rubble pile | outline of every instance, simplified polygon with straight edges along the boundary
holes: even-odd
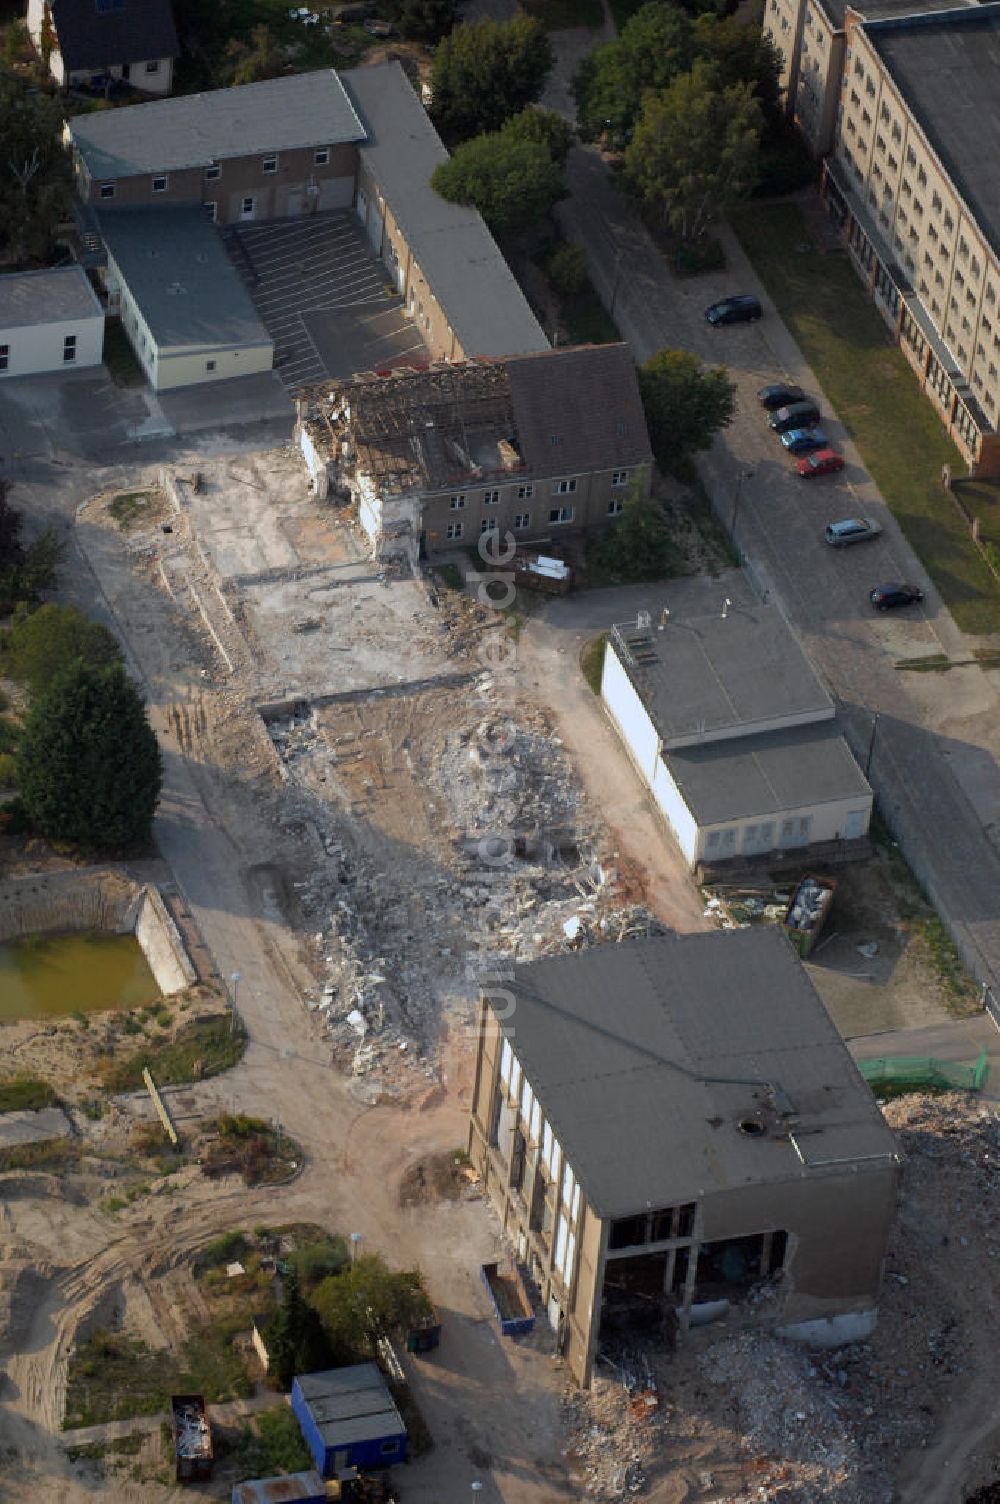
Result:
[[[691,1331],[672,1352],[648,1340],[639,1351],[655,1373],[660,1408],[638,1419],[623,1378],[601,1367],[592,1392],[565,1397],[567,1457],[578,1466],[587,1498],[614,1500],[636,1493],[623,1468],[636,1466],[653,1493],[666,1478],[689,1490],[683,1497],[725,1504],[816,1504],[888,1504],[897,1497],[921,1498],[950,1461],[969,1493],[996,1481],[995,1453],[988,1443],[969,1452],[967,1436],[990,1433],[995,1409],[993,1371],[1000,1331],[996,1290],[1000,1237],[993,1206],[1000,1189],[1000,1120],[995,1105],[959,1092],[937,1096],[910,1095],[883,1104],[884,1115],[898,1136],[904,1171],[899,1209],[888,1252],[877,1325],[870,1339],[826,1352],[783,1341],[770,1329],[781,1285],[758,1287],[720,1323]]]

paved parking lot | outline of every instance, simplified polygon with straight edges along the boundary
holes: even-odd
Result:
[[[245,282],[256,309],[275,342],[275,366],[288,389],[352,375],[357,371],[386,368],[408,358],[425,359],[428,353],[415,327],[404,315],[402,299],[393,292],[386,270],[372,253],[352,213],[340,212],[266,224],[234,225],[223,233],[227,249]]]

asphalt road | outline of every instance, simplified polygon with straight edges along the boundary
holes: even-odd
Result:
[[[1000,675],[972,666],[936,673],[905,673],[898,665],[934,653],[967,660],[980,641],[960,634],[884,504],[785,326],[781,322],[734,239],[726,236],[727,272],[677,282],[595,150],[577,148],[571,155],[568,172],[571,195],[559,209],[566,233],[585,248],[595,284],[640,362],[662,347],[681,347],[728,367],[740,394],[737,417],[703,462],[703,476],[719,515],[732,525],[758,589],[769,590],[795,627],[839,703],[846,732],[864,766],[874,737],[870,775],[883,812],[940,911],[973,974],[1000,996],[1000,815]],[[848,462],[842,475],[802,482],[766,427],[754,393],[760,384],[791,379],[820,398],[824,429]],[[732,291],[759,293],[766,312],[760,324],[714,329],[702,317],[705,305]],[[866,601],[872,584],[896,576],[913,579],[926,591],[922,608],[876,617]],[[821,538],[825,522],[858,513],[878,518],[886,532],[877,542],[842,551],[829,550]]]

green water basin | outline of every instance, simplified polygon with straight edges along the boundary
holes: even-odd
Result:
[[[0,1022],[37,1017],[50,1017],[112,1009],[129,1009],[151,1003],[162,996],[139,944],[132,934],[119,935],[100,932],[42,933],[0,943]]]

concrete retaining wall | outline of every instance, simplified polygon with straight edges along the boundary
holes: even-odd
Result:
[[[161,991],[167,996],[193,984],[198,978],[180,934],[156,887],[138,884],[120,872],[94,869],[12,879],[0,884],[0,942],[31,934],[61,931],[101,930],[118,934],[134,933]]]

